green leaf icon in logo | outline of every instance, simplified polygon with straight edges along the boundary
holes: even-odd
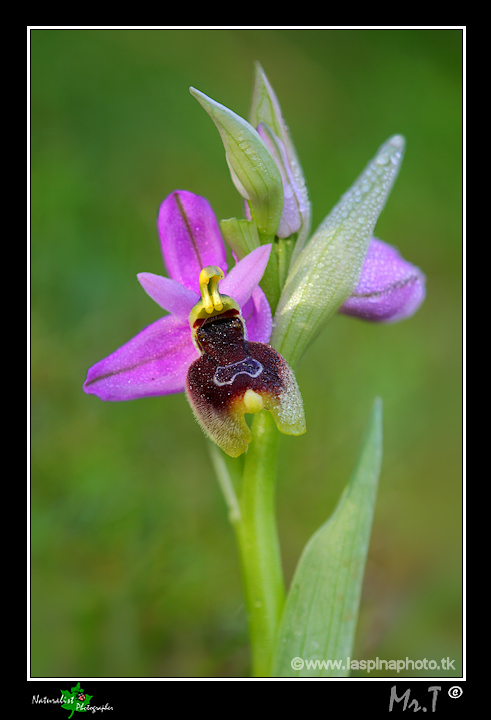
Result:
[[[65,690],[61,690],[61,694],[64,701],[61,707],[66,710],[72,710],[69,719],[72,718],[74,712],[85,712],[93,696],[86,694],[80,686],[80,682],[78,682],[76,686],[72,687],[70,691]]]

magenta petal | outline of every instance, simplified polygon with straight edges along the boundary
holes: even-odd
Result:
[[[144,290],[156,303],[169,312],[187,319],[191,309],[199,301],[199,295],[190,290],[177,282],[168,278],[151,273],[139,273],[137,277]]]
[[[266,297],[262,290],[259,286],[254,289],[251,297],[242,308],[242,315],[245,321],[247,329],[247,339],[255,342],[268,343],[270,339],[272,331],[272,315],[270,307]]]
[[[415,313],[422,303],[425,297],[425,276],[420,269],[402,258],[397,249],[373,237],[368,250],[359,282],[353,294],[343,305],[339,311],[345,314],[376,322],[394,322],[409,317]]]
[[[272,246],[269,244],[260,246],[247,255],[235,265],[225,279],[220,282],[220,292],[229,295],[242,307],[251,296],[254,289],[259,283],[263,275],[267,265],[271,251]]]
[[[157,224],[161,242],[162,253],[167,270],[171,278],[194,292],[199,293],[199,275],[201,270],[208,265],[219,266],[226,274],[227,268],[225,247],[216,218],[210,205],[206,199],[187,191],[178,190],[170,194],[160,206]]]
[[[96,395],[103,400],[119,401],[157,395],[164,395],[184,391],[187,368],[199,355],[192,342],[188,321],[170,314],[158,320],[146,328],[119,349],[90,368],[84,386],[85,393]]]

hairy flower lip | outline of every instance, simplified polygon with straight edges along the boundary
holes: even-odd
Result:
[[[187,191],[178,190],[170,194],[161,205],[157,222],[160,236],[162,253],[170,278],[150,273],[138,273],[138,280],[149,296],[170,313],[148,326],[117,350],[90,368],[84,386],[84,391],[110,401],[129,400],[144,397],[184,392],[187,368],[199,356],[192,342],[188,319],[190,310],[199,298],[199,275],[201,262],[227,269],[225,249],[217,221],[210,205],[206,199]],[[250,339],[260,342],[268,342],[272,328],[272,317],[268,302],[258,285],[269,258],[272,246],[264,245],[255,249],[235,265],[221,282],[220,289],[240,304]]]
[[[302,398],[293,373],[284,358],[269,344],[249,341],[240,308],[234,300],[218,291],[218,282],[223,276],[221,269],[215,266],[208,266],[201,271],[200,278],[201,300],[190,310],[189,321],[193,342],[200,355],[188,368],[186,379],[186,395],[196,419],[207,436],[230,456],[237,457],[246,451],[253,436],[244,418],[244,414],[253,414],[265,409],[271,413],[280,432],[295,435],[305,433],[305,420]]]
[[[265,409],[271,413],[280,432],[293,435],[303,434],[305,430],[305,420],[302,398],[292,371],[282,356],[268,344],[245,341],[243,324],[239,316],[226,313],[227,318],[222,321],[221,316],[211,318],[208,329],[205,322],[200,326],[203,331],[200,346],[200,357],[191,364],[188,370],[186,384],[186,394],[196,419],[207,436],[231,457],[237,457],[245,452],[252,436],[244,417],[245,413],[255,413]]]

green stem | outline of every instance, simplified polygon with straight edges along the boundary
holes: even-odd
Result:
[[[235,525],[241,559],[249,624],[252,658],[252,674],[256,677],[269,677],[278,627],[285,599],[285,592],[276,522],[275,503],[275,486],[279,439],[279,434],[270,412],[262,412],[255,416],[252,425],[253,440],[246,455],[242,487],[239,499],[240,518]]]
[[[252,674],[256,677],[269,677],[279,624],[285,600],[285,592],[279,544],[276,525],[275,500],[275,485],[280,434],[270,413],[263,411],[254,417],[252,428],[253,439],[246,454],[240,496],[237,498],[236,489],[240,484],[238,462],[226,456],[215,445],[210,444],[211,459],[229,511],[229,518],[236,534],[241,562],[251,645],[252,663]]]

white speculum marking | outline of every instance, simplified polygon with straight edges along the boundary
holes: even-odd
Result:
[[[263,372],[263,367],[261,363],[252,357],[247,357],[247,358],[226,366],[218,366],[214,374],[213,381],[217,386],[221,386],[234,383],[233,382],[238,374],[246,374],[253,378],[257,377]]]

